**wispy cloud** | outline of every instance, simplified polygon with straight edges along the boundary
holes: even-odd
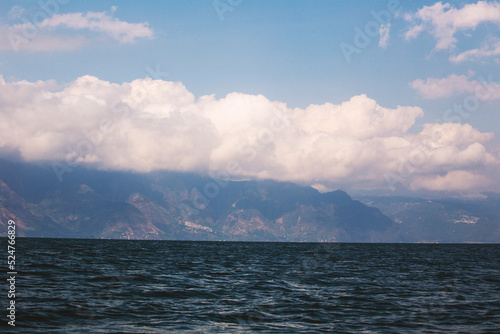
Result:
[[[418,190],[422,189],[436,191],[465,191],[469,189],[480,189],[486,187],[490,181],[483,175],[476,174],[466,171],[459,170],[449,172],[443,175],[420,176],[416,178],[413,181],[410,187],[413,190]]]
[[[17,52],[21,51],[32,52],[45,52],[68,51],[79,49],[90,43],[90,42],[86,37],[81,35],[75,36],[67,36],[42,33],[42,32],[37,33],[35,37],[30,39],[23,37],[23,35],[18,33],[19,31],[5,27],[0,27],[0,52],[9,52],[13,51]]]
[[[26,12],[26,10],[22,7],[18,5],[16,5],[10,9],[8,13],[8,17],[11,19],[18,19],[24,16]]]
[[[7,51],[63,51],[71,50],[79,48],[89,43],[95,36],[88,34],[90,32],[113,39],[121,43],[134,43],[139,39],[145,38],[150,39],[154,37],[154,33],[146,22],[140,23],[131,23],[122,21],[115,17],[112,17],[117,7],[112,7],[110,13],[104,12],[95,12],[56,14],[41,21],[34,23],[26,19],[24,23],[0,27],[0,50]],[[18,18],[25,14],[21,7],[16,6],[11,9],[10,16],[13,18]],[[68,34],[67,29],[72,30],[77,34]]]
[[[484,58],[500,54],[500,45],[497,39],[483,40],[483,46],[480,48],[475,48],[457,53],[458,40],[457,35],[459,33],[469,34],[483,24],[490,23],[500,26],[500,2],[479,1],[476,3],[467,4],[460,8],[456,8],[453,4],[438,2],[431,6],[425,6],[414,13],[407,13],[404,17],[406,21],[410,24],[404,35],[406,40],[416,39],[420,34],[426,32],[436,39],[436,43],[433,51],[447,51],[452,54],[449,58],[450,62],[458,63],[466,61],[475,61]]]
[[[455,62],[453,63],[458,63],[466,61],[473,61],[488,57],[500,55],[500,39],[496,38],[492,39],[486,43],[480,48],[468,50],[457,55],[450,56],[450,61]]]
[[[431,6],[425,6],[413,14],[406,14],[405,19],[410,22],[411,26],[407,31],[405,35],[406,39],[416,38],[421,33],[425,31],[432,35],[436,40],[435,50],[447,50],[452,49],[456,46],[457,40],[455,36],[456,32],[475,29],[479,24],[490,22],[500,24],[500,3],[495,2],[480,1],[474,4],[465,4],[462,8],[458,9],[448,3],[438,2]]]
[[[380,37],[379,44],[378,46],[382,48],[386,48],[387,47],[389,43],[390,33],[391,24],[389,23],[385,24],[382,24],[380,27],[379,31]]]

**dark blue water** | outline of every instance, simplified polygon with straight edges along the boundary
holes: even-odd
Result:
[[[23,333],[295,333],[500,333],[500,245],[346,244],[254,243],[38,239],[17,239],[16,318],[16,332]],[[2,309],[6,309],[8,301],[6,289],[0,299]],[[10,331],[5,319],[0,330]],[[1,246],[7,248],[4,238]]]

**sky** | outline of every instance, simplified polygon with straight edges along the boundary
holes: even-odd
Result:
[[[500,192],[500,36],[500,1],[294,1],[222,0],[200,1],[121,1],[21,0],[0,2],[0,157],[50,163],[59,182],[77,166],[107,170],[146,172],[157,170],[191,171],[234,180],[251,179],[272,179],[310,185],[321,191],[342,189],[351,193],[412,194],[435,196],[477,196],[486,191]]]

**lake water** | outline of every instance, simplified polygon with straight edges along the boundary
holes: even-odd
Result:
[[[16,243],[16,328],[15,333],[298,333],[500,333],[500,245],[453,244],[342,244],[152,241],[49,239],[17,238]],[[13,330],[7,323],[7,289],[0,299],[4,310],[2,330]],[[7,249],[6,239],[2,237],[2,248]]]

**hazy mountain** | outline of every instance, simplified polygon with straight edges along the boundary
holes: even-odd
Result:
[[[403,197],[387,197],[367,196],[357,198],[367,205],[379,208],[382,212],[396,222],[397,226],[393,233],[399,236],[402,241],[411,242],[500,242],[500,194],[487,193],[485,198],[471,199],[460,199],[452,198],[439,200]]]
[[[500,194],[490,194],[484,199],[464,200],[454,199],[436,200],[402,197],[387,197],[365,196],[356,201],[343,191],[335,191],[323,194],[312,188],[284,182],[264,181],[224,181],[187,173],[157,172],[142,174],[90,170],[79,168],[65,174],[63,182],[59,182],[51,167],[9,162],[2,160],[0,164],[0,213],[1,235],[6,235],[7,219],[16,219],[18,236],[97,238],[200,240],[308,241],[371,242],[500,242]]]
[[[63,182],[58,181],[51,167],[0,161],[0,205],[2,224],[6,224],[8,219],[15,219],[18,226],[18,235],[24,236],[99,238],[213,240],[336,241],[389,241],[394,238],[389,232],[396,224],[375,208],[371,208],[351,199],[345,192],[339,191],[322,194],[310,187],[270,181],[252,181],[226,182],[193,174],[165,172],[138,174],[77,169],[65,175]]]

